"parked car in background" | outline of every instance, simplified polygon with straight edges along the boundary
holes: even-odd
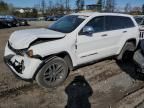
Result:
[[[0,19],[0,28],[4,27],[3,26],[3,23]]]
[[[63,15],[57,15],[56,18],[57,16],[57,20],[65,16]]]
[[[45,19],[45,17],[38,17],[38,19],[36,20],[40,21],[44,21]]]
[[[3,17],[1,14],[0,18],[0,22],[1,26],[0,24],[1,28],[10,27],[23,26],[27,26],[28,25],[28,21],[26,19],[22,18],[18,18],[14,16],[7,15],[3,15]]]
[[[1,17],[0,20],[0,28],[3,28],[3,21]]]
[[[17,18],[18,22],[20,26],[25,26],[29,25],[27,20],[23,18]]]
[[[11,23],[9,21],[5,20],[4,16],[0,16],[0,20],[1,28],[12,27]]]
[[[23,18],[24,20],[29,21],[38,21],[38,18]]]
[[[44,19],[47,21],[56,21],[58,19],[54,16],[48,16]]]
[[[18,20],[15,16],[7,15],[5,16],[4,17],[5,21],[6,21],[11,25],[9,26],[15,27],[20,25]]]
[[[48,16],[44,19],[47,21],[55,21],[61,18],[62,17],[64,16],[62,15],[56,15],[54,16]]]

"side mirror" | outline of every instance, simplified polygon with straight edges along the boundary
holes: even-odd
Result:
[[[83,33],[91,35],[94,33],[94,28],[91,26],[85,26],[83,29]]]

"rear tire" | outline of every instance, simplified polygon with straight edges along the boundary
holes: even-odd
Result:
[[[40,85],[42,87],[46,88],[50,88],[58,86],[63,83],[66,79],[68,74],[68,67],[66,63],[62,58],[57,57],[53,59],[45,64],[42,68],[38,73],[36,76],[36,80],[39,86]]]

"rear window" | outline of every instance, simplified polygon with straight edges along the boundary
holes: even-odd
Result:
[[[105,18],[106,30],[115,30],[119,29],[130,28],[135,26],[132,20],[130,20],[132,19],[128,17],[116,16],[106,16]]]

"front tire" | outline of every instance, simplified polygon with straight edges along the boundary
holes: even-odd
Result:
[[[46,88],[50,88],[58,86],[63,83],[66,79],[68,74],[68,67],[66,63],[62,58],[57,57],[53,59],[46,63],[38,73],[36,76],[36,80],[39,86],[40,85],[42,87]]]

